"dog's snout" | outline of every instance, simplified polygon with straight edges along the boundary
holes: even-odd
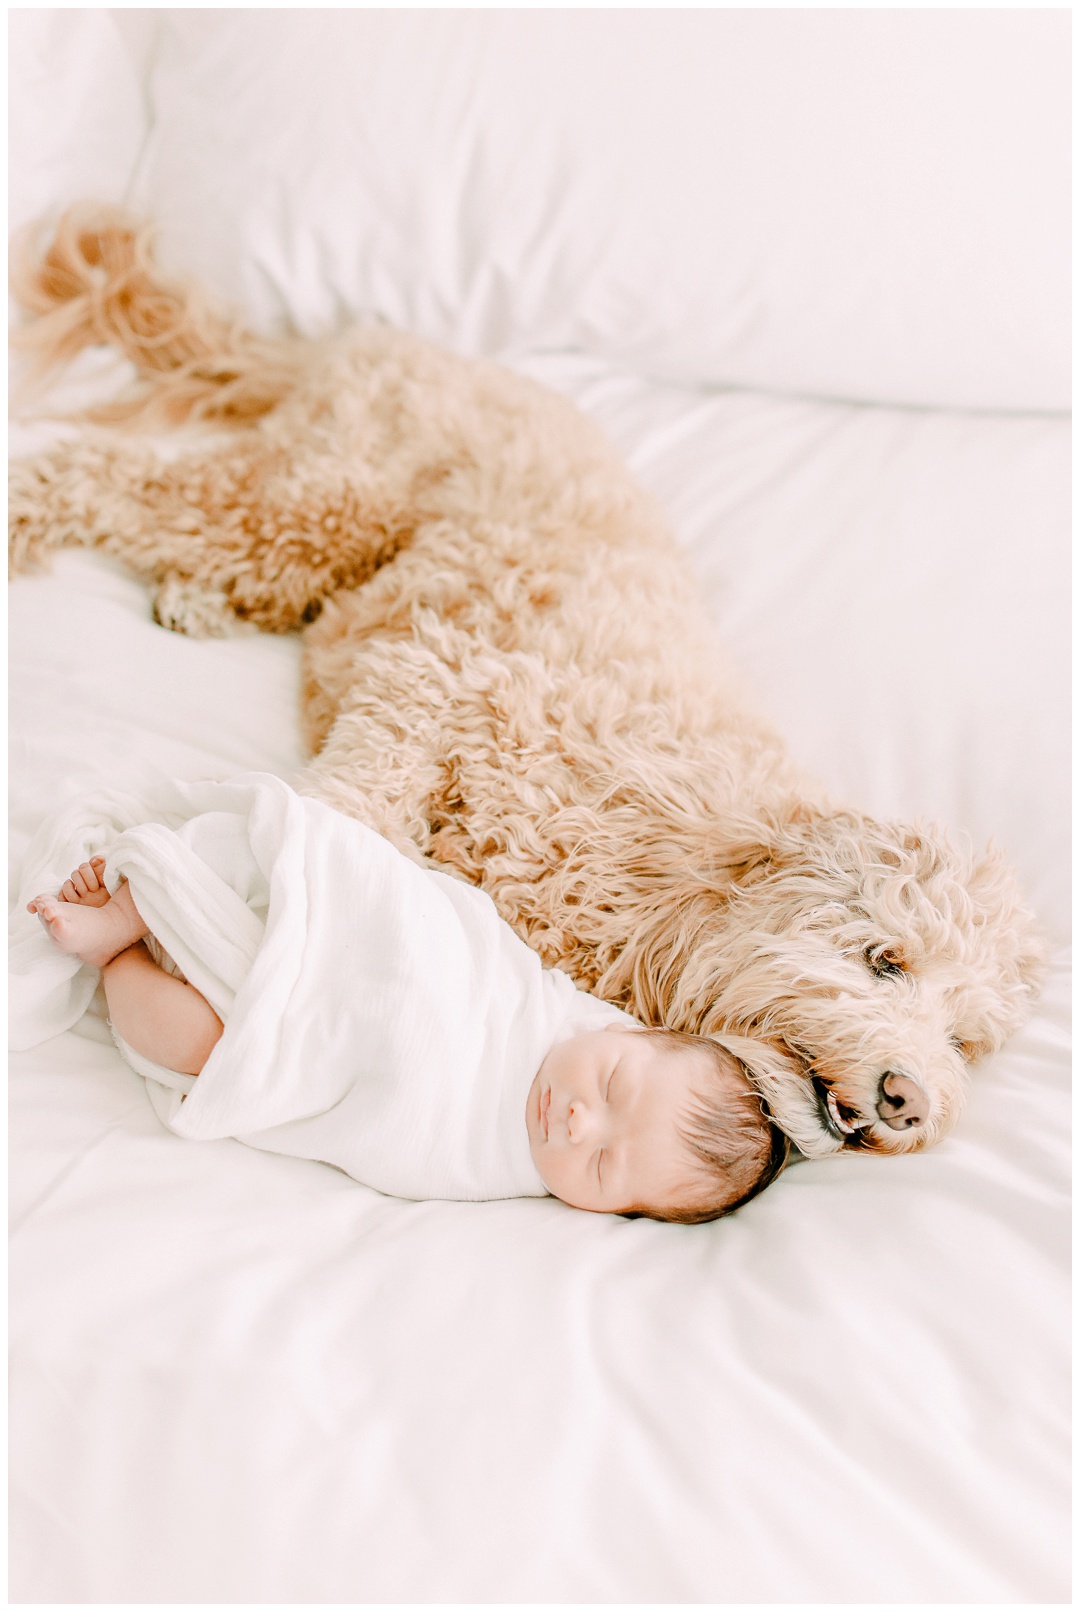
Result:
[[[879,1118],[892,1129],[899,1130],[922,1126],[929,1117],[930,1103],[926,1093],[916,1081],[907,1076],[893,1072],[887,1072],[880,1083],[876,1110]]]

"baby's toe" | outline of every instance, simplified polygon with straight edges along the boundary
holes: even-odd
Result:
[[[92,860],[81,865],[79,871],[85,885],[87,894],[95,893],[103,887],[99,874],[99,869],[103,871],[104,865],[101,859],[97,859],[97,867]]]
[[[98,871],[91,862],[84,862],[72,876],[73,881],[78,889],[81,885],[84,894],[89,895],[95,894],[103,888],[103,882],[99,877]],[[104,863],[99,861],[99,867],[103,871]]]

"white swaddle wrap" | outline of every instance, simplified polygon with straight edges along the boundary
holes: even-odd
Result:
[[[93,854],[106,856],[110,889],[122,875],[150,932],[225,1022],[225,1031],[197,1079],[174,1074],[121,1047],[148,1081],[156,1109],[173,1132],[192,1139],[235,1137],[264,1149],[329,1162],[376,1189],[407,1198],[481,1199],[545,1194],[529,1150],[524,1108],[531,1083],[549,1048],[569,1035],[633,1020],[542,963],[500,918],[489,896],[454,878],[416,865],[375,832],[266,774],[248,774],[224,783],[176,784],[148,799],[103,793],[44,828],[26,855],[11,950],[10,1044],[27,1047],[74,1024],[92,999],[99,973],[58,951],[23,906],[40,890],[57,890],[72,868]]]

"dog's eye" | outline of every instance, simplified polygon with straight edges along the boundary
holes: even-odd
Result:
[[[901,958],[884,945],[873,945],[866,948],[863,954],[863,960],[872,973],[878,978],[898,977],[904,973],[904,966]]]

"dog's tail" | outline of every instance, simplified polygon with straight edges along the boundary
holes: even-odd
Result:
[[[88,345],[114,345],[134,363],[139,377],[136,387],[119,399],[82,411],[83,417],[109,423],[172,425],[197,419],[242,426],[270,412],[295,386],[310,359],[312,344],[296,338],[263,338],[217,309],[199,289],[166,279],[154,262],[151,227],[115,207],[84,203],[68,209],[59,220],[50,243],[43,250],[27,235],[15,243],[12,255],[12,290],[31,317],[15,334],[14,343],[29,355],[39,376],[70,359]]]

